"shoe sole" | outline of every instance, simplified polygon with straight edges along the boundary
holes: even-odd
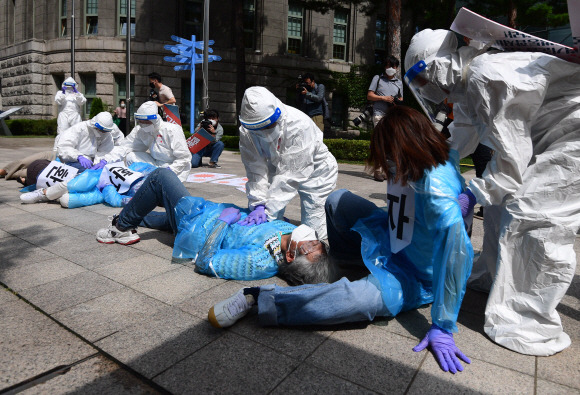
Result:
[[[140,241],[140,238],[134,240],[126,241],[128,242],[123,242],[112,239],[103,239],[97,238],[97,241],[104,244],[112,244],[117,243],[123,245],[129,245],[134,244]]]
[[[222,327],[219,323],[215,315],[214,307],[211,307],[208,313],[208,319],[210,323],[213,327],[221,329]]]

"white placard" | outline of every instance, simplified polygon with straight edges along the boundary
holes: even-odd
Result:
[[[451,30],[470,38],[485,43],[493,43],[492,45],[497,48],[508,51],[542,52],[556,56],[571,62],[580,63],[580,57],[579,53],[570,47],[543,39],[508,27],[488,19],[465,8],[461,8],[451,26]]]
[[[388,225],[390,237],[391,251],[397,253],[411,243],[413,235],[415,215],[415,192],[410,186],[402,186],[398,183],[389,183],[387,187],[388,221]]]
[[[144,176],[143,174],[132,170],[118,162],[118,163],[107,164],[103,169],[98,183],[98,187],[101,191],[106,185],[113,185],[117,190],[120,195],[128,191],[133,183]]]
[[[187,178],[186,182],[195,183],[202,183],[209,182],[225,178],[233,177],[237,176],[234,174],[226,174],[218,173],[204,172],[195,173],[189,174],[188,178]]]
[[[37,178],[36,184],[37,188],[46,188],[60,182],[68,181],[74,178],[78,174],[78,169],[60,162],[56,161],[52,161],[40,174]]]

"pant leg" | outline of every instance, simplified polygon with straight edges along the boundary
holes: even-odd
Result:
[[[172,231],[172,229],[169,217],[166,212],[162,212],[152,211],[144,217],[142,221],[138,226],[143,227],[165,231]]]
[[[338,167],[335,159],[330,153],[325,161],[317,166],[310,179],[301,184],[298,191],[301,203],[301,223],[309,226],[316,231],[319,239],[322,240],[327,238],[326,216],[324,209],[325,203],[328,197],[335,188],[338,174]]]
[[[319,129],[323,132],[324,132],[324,120],[323,115],[316,115],[311,117],[312,120]]]
[[[47,188],[46,189],[46,197],[50,200],[54,200],[58,199],[68,192],[68,181],[63,181],[65,182],[59,182]]]
[[[177,224],[175,220],[175,213],[174,209],[178,202],[182,197],[190,195],[177,176],[170,169],[160,168],[153,171],[146,179],[135,195],[123,209],[120,214],[117,226],[121,229],[125,229],[136,228],[143,220],[147,214],[154,210],[158,206],[165,207],[169,223],[174,233],[177,233]]]
[[[554,144],[545,152],[536,157],[536,162],[525,171],[521,188],[506,202],[501,219],[499,239],[499,255],[496,274],[486,307],[484,329],[487,335],[498,344],[524,354],[543,356],[551,355],[562,350],[570,345],[570,338],[564,331],[556,307],[563,298],[575,275],[576,257],[573,246],[580,226],[580,141],[580,131],[565,136],[558,144]]]
[[[43,159],[51,161],[55,160],[56,154],[54,151],[43,151],[12,162],[3,167],[8,174],[4,177],[8,180],[13,179],[20,177],[26,177],[26,170],[31,163],[37,160],[41,160]]]
[[[360,280],[352,282],[344,278],[331,284],[311,284],[292,287],[282,287],[275,285],[260,286],[260,293],[258,299],[258,312],[261,325],[329,325],[350,322],[371,321],[377,316],[385,316],[389,314],[384,304],[377,281],[371,275]]]
[[[333,269],[337,272],[333,275],[335,279],[345,276],[350,279],[356,279],[368,274],[361,255],[361,235],[355,231],[351,230],[354,225],[359,219],[368,217],[377,207],[375,204],[361,197],[356,195],[345,189],[341,189],[331,193],[327,200],[325,207],[327,222],[328,242],[330,246],[330,250],[329,254],[332,261]]]
[[[209,151],[211,151],[206,154],[211,157],[210,158],[210,162],[215,163],[217,163],[221,154],[223,152],[225,145],[222,141],[217,141],[217,142],[210,147],[209,146]]]
[[[202,157],[203,157],[207,147],[205,147],[201,149],[201,150],[194,154],[192,154],[191,164],[192,168],[197,168],[201,166],[202,162]]]

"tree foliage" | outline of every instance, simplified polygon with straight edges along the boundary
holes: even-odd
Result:
[[[105,108],[102,99],[97,97],[92,100],[90,110],[89,118],[92,118],[101,112],[105,111]]]
[[[483,1],[473,0],[468,0],[465,7],[486,17],[495,20],[507,16],[509,21],[501,23],[506,23],[511,27],[523,30],[528,26],[543,27],[553,27],[565,25],[569,20],[566,1],[560,0],[551,0],[540,2],[536,0],[487,0]],[[513,15],[513,21],[510,21],[510,15]]]

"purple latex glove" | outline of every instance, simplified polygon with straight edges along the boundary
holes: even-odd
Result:
[[[81,155],[79,155],[77,159],[81,166],[87,169],[89,169],[93,166],[93,162],[90,160]]]
[[[230,225],[240,220],[241,214],[239,210],[233,207],[230,207],[223,210],[218,218],[218,219],[223,221]]]
[[[101,169],[107,164],[107,161],[103,159],[98,163],[91,167],[92,170],[96,170]]]
[[[66,92],[66,86],[62,86],[62,93],[65,94]]]
[[[73,92],[75,93],[79,93],[76,87],[77,86],[73,86]]]
[[[460,351],[454,342],[452,333],[450,333],[439,327],[435,324],[433,324],[421,342],[417,346],[413,348],[413,351],[420,352],[429,346],[442,370],[446,372],[449,371],[454,374],[458,371],[463,371],[464,369],[459,360],[458,357],[469,365],[472,361]]]
[[[476,203],[476,199],[472,192],[468,189],[466,189],[466,191],[458,196],[458,199],[461,210],[462,216],[465,217],[472,212]]]
[[[239,222],[240,225],[245,226],[258,225],[267,222],[267,216],[265,212],[265,205],[259,205],[255,207],[255,208],[245,219]]]

